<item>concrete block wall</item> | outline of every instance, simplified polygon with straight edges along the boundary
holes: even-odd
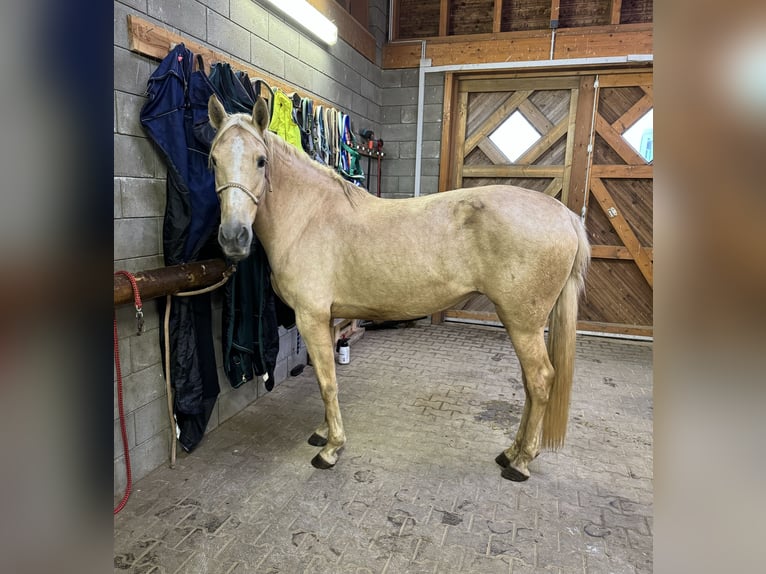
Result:
[[[147,81],[159,62],[128,50],[127,14],[137,15],[257,68],[296,87],[303,94],[322,98],[350,115],[355,133],[368,128],[385,141],[381,193],[384,197],[401,198],[413,195],[414,182],[418,70],[381,70],[382,47],[387,38],[388,0],[372,0],[369,7],[369,29],[377,41],[377,62],[370,62],[341,40],[333,47],[323,46],[253,0],[192,0],[180,3],[174,0],[115,0],[114,9],[114,269],[133,272],[162,267],[162,222],[165,206],[166,167],[140,125],[139,114],[144,101]],[[129,305],[117,308],[117,314],[127,431],[134,481],[169,460],[170,439],[167,404],[159,344],[159,307],[165,300],[154,300],[144,303],[145,331],[140,337],[135,334],[135,310]],[[443,94],[443,75],[427,74],[421,194],[437,192]],[[260,379],[233,389],[226,379],[221,366],[221,347],[215,344],[221,393],[208,426],[208,432],[267,392]],[[306,361],[306,348],[295,329],[280,329],[280,349],[275,376],[277,384],[286,378],[293,367]],[[114,437],[114,495],[125,492],[125,471],[118,417],[115,369]],[[221,340],[221,296],[213,293],[214,338]],[[372,161],[370,174],[371,192],[376,193],[377,162]],[[367,171],[367,158],[362,158],[362,167]]]
[[[382,166],[381,193],[382,197],[405,198],[414,194],[415,176],[417,114],[419,73],[417,69],[382,70],[381,84],[382,104],[381,130],[386,156]],[[444,83],[444,75],[440,73],[425,74],[422,154],[420,195],[435,194],[438,190]]]

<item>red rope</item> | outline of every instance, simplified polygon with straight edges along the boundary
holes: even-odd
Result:
[[[127,435],[125,421],[123,401],[123,389],[121,367],[119,353],[119,346],[116,313],[115,311],[114,318],[114,356],[117,378],[117,392],[119,416],[126,469],[126,476],[127,480],[126,489],[122,499],[114,510],[115,515],[121,511],[126,504],[132,489],[132,476]],[[117,271],[115,275],[120,274],[126,276],[131,283],[133,289],[134,299],[137,314],[139,334],[140,336],[143,320],[142,303],[137,285],[134,276],[126,271]]]

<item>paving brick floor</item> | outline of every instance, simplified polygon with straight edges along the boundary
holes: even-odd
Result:
[[[493,458],[509,444],[521,416],[523,391],[519,366],[504,330],[455,324],[439,326],[418,324],[405,328],[369,331],[351,347],[351,364],[338,366],[341,406],[349,442],[333,470],[316,470],[308,463],[318,450],[305,442],[324,415],[312,367],[278,385],[275,390],[211,432],[191,455],[181,455],[175,469],[162,466],[134,485],[130,501],[114,521],[114,572],[155,573],[396,573],[400,572],[553,573],[639,573],[652,572],[652,344],[580,335],[567,441],[559,452],[544,452],[530,465],[531,479],[523,484],[504,480]]]

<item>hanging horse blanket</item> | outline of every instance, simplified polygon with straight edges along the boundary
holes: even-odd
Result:
[[[163,248],[165,265],[174,265],[220,255],[211,250],[210,238],[220,219],[219,204],[215,193],[213,173],[207,167],[209,144],[197,137],[207,123],[207,99],[215,91],[201,67],[193,72],[193,54],[182,44],[178,44],[163,60],[148,80],[147,99],[140,113],[140,121],[150,138],[156,145],[167,166],[166,208],[163,225]],[[202,438],[219,392],[213,340],[210,294],[192,297],[176,298],[171,306],[170,323],[170,371],[174,394],[173,409],[180,432],[179,441],[186,451],[192,451]],[[164,355],[164,334],[161,330],[161,348]]]
[[[257,376],[263,376],[267,390],[272,390],[274,383],[274,372],[279,349],[278,318],[278,304],[282,302],[276,297],[270,282],[270,270],[266,254],[255,237],[250,255],[237,264],[237,271],[224,288],[224,300],[222,316],[223,339],[222,346],[224,371],[232,387],[236,388]],[[228,64],[215,63],[212,68],[211,81],[220,94],[219,98],[228,113],[252,113],[254,100],[250,94],[257,92],[251,84],[249,90],[244,82],[251,83],[246,74],[234,72]]]

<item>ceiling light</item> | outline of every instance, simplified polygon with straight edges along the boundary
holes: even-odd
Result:
[[[305,0],[266,0],[266,2],[276,8],[288,17],[296,22],[320,40],[329,45],[334,45],[337,41],[338,36],[337,31],[337,27],[319,11]]]

